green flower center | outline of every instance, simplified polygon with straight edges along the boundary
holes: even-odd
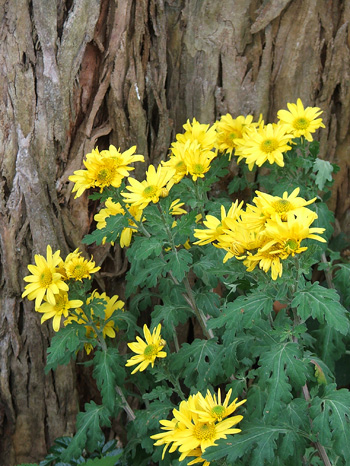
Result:
[[[213,438],[215,434],[215,425],[212,423],[201,423],[197,425],[196,425],[194,429],[194,436],[195,436],[197,440],[208,440]]]
[[[156,196],[158,192],[158,190],[157,186],[153,185],[150,185],[146,187],[143,192],[143,196],[146,198],[152,198]]]
[[[293,209],[293,206],[291,202],[287,200],[283,199],[280,199],[280,200],[273,202],[272,205],[273,209],[278,213],[284,213],[289,211]]]
[[[176,171],[181,173],[182,172],[186,170],[186,166],[184,162],[183,161],[179,161],[175,166]]]
[[[192,168],[193,174],[201,174],[203,173],[205,169],[203,165],[198,163],[196,164],[194,164]]]
[[[56,303],[54,308],[56,313],[59,313],[64,311],[65,309],[66,311],[66,306],[68,301],[66,296],[55,296]]]
[[[147,359],[151,359],[155,356],[156,356],[159,350],[159,346],[155,344],[151,344],[147,346],[144,351],[144,357]]]
[[[229,134],[229,138],[232,140],[237,138],[241,138],[243,136],[238,132],[233,132]]]
[[[88,271],[88,269],[85,264],[78,264],[74,266],[71,273],[73,277],[77,280],[79,280],[85,277],[89,274]]]
[[[108,168],[104,168],[100,170],[97,175],[97,180],[99,183],[107,185],[111,184],[112,178],[113,178],[113,174],[111,170]]]
[[[309,120],[303,117],[298,117],[300,118],[295,119],[293,123],[293,127],[298,130],[305,130],[310,125]]]
[[[278,147],[278,142],[276,139],[272,138],[270,139],[266,139],[261,143],[260,148],[263,152],[268,153],[275,151]]]
[[[46,288],[50,285],[52,284],[52,279],[53,279],[51,270],[48,268],[46,268],[41,272],[39,282],[40,280],[40,286],[44,288]]]
[[[220,405],[219,405],[212,407],[210,414],[214,417],[215,417],[220,420],[221,420],[224,415],[226,410],[224,406]]]
[[[297,241],[293,239],[289,239],[291,240],[287,240],[285,244],[285,249],[287,253],[291,253],[296,251],[298,249],[299,245],[298,241]]]

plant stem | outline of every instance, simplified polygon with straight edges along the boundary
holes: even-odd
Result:
[[[122,407],[126,413],[128,417],[131,421],[135,420],[135,416],[134,412],[127,401],[120,387],[118,386],[116,386],[116,391],[122,400]]]

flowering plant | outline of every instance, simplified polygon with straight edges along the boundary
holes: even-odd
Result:
[[[142,182],[130,176],[134,162],[144,162],[143,155],[134,155],[135,147],[123,152],[113,146],[100,152],[96,149],[86,156],[85,169],[77,171],[70,177],[77,197],[94,188],[90,198],[102,202],[96,217],[97,228],[82,240],[86,245],[112,243],[125,248],[129,266],[124,300],[90,288],[99,268],[77,250],[62,259],[59,252],[47,247],[47,258],[37,255],[23,295],[35,301],[35,310],[43,314],[42,322],[52,318],[55,332],[47,358],[47,371],[69,362],[81,350],[88,353],[102,401],[99,406],[92,400],[78,416],[76,435],[55,445],[45,464],[84,462],[87,457],[113,458],[113,464],[210,465],[220,464],[241,465],[345,465],[350,457],[350,392],[338,386],[337,362],[343,355],[349,332],[349,265],[339,252],[339,241],[333,241],[332,215],[326,204],[336,165],[318,158],[318,142],[313,140],[313,133],[323,125],[318,108],[305,107],[300,99],[277,113],[278,123],[265,124],[262,118],[254,122],[253,117],[224,115],[212,126],[189,120],[170,148],[169,157],[157,167],[149,166]],[[109,443],[104,446],[104,429],[110,427],[113,419],[125,428],[117,450]]]

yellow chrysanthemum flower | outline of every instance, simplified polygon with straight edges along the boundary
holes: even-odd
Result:
[[[254,165],[261,166],[267,161],[271,164],[275,163],[282,167],[284,166],[283,153],[290,150],[291,148],[288,144],[291,140],[291,135],[286,130],[284,125],[280,124],[269,124],[265,126],[261,125],[258,129],[255,128],[251,129],[244,134],[242,139],[237,142],[238,146],[235,153],[239,158],[238,163],[243,157],[250,171]]]
[[[246,212],[242,215],[242,219],[248,228],[258,231],[262,231],[265,227],[266,221],[271,218],[271,216],[276,214],[284,221],[286,220],[289,213],[297,213],[300,209],[304,209],[316,200],[316,197],[308,201],[298,196],[300,188],[295,188],[291,194],[284,192],[282,197],[269,195],[269,194],[258,191],[256,191],[257,196],[253,200],[255,206],[247,204]]]
[[[232,388],[228,392],[223,403],[221,403],[221,392],[219,387],[217,399],[216,394],[212,395],[208,389],[205,399],[201,393],[198,394],[198,403],[200,407],[199,409],[195,410],[195,412],[199,417],[200,421],[205,422],[215,422],[220,421],[225,418],[229,416],[241,405],[247,401],[245,400],[236,403],[237,397],[230,405],[229,402],[232,392]]]
[[[241,432],[241,430],[236,428],[231,428],[242,420],[243,416],[236,416],[230,417],[222,421],[214,422],[202,422],[196,412],[198,405],[198,399],[192,398],[189,402],[189,407],[191,414],[189,417],[178,411],[174,410],[174,417],[185,425],[187,428],[179,432],[176,439],[176,443],[181,454],[179,460],[181,461],[188,456],[199,447],[202,453],[210,446],[216,445],[216,440],[223,438],[225,439],[227,434],[235,434]]]
[[[287,221],[282,221],[278,215],[274,215],[270,220],[267,220],[264,235],[271,239],[261,250],[269,249],[272,245],[275,249],[274,254],[279,254],[282,258],[286,258],[290,255],[294,256],[296,253],[300,253],[306,250],[306,247],[301,247],[300,244],[303,239],[310,238],[321,242],[325,242],[327,241],[316,233],[322,234],[325,230],[325,228],[310,228],[310,226],[317,217],[317,214],[308,209],[304,209],[292,214],[288,214]]]
[[[43,314],[41,319],[41,323],[42,323],[51,318],[53,318],[53,328],[55,332],[59,331],[62,316],[68,318],[69,310],[78,308],[83,305],[83,301],[79,300],[69,300],[67,291],[60,291],[60,293],[55,296],[55,305],[48,302],[43,303],[36,311]],[[43,300],[47,301],[46,296]]]
[[[227,217],[235,221],[240,215],[242,211],[243,200],[238,206],[238,199],[231,206],[227,214],[224,206],[221,206],[221,218],[220,220],[215,217],[211,215],[207,215],[203,223],[206,229],[194,229],[194,236],[200,240],[193,243],[196,244],[203,245],[217,241],[220,236],[224,233],[225,224]]]
[[[143,327],[144,336],[146,341],[143,341],[140,337],[136,337],[137,342],[128,343],[129,348],[136,354],[127,361],[126,366],[133,366],[138,364],[131,374],[135,373],[138,371],[142,372],[147,368],[150,363],[153,367],[156,358],[165,358],[167,354],[163,349],[166,343],[161,337],[160,333],[161,331],[161,324],[158,324],[151,334],[146,324]]]
[[[129,192],[121,192],[122,195],[130,205],[139,206],[142,210],[151,202],[155,203],[159,202],[159,198],[167,194],[174,182],[172,179],[176,171],[162,166],[158,166],[157,171],[153,165],[150,165],[146,173],[146,180],[140,182],[130,177],[129,178],[130,186],[125,187]]]
[[[35,308],[39,308],[45,295],[49,304],[56,305],[56,297],[61,291],[68,291],[68,285],[63,280],[62,274],[58,272],[58,267],[62,260],[60,256],[60,252],[59,250],[52,254],[52,249],[48,244],[47,249],[47,255],[46,260],[43,256],[36,254],[34,258],[36,265],[28,264],[28,269],[32,275],[24,277],[24,281],[29,282],[24,291],[22,297],[28,297],[29,300],[35,300]]]
[[[187,142],[185,145],[184,155],[184,159],[187,169],[187,173],[192,176],[193,181],[195,181],[199,178],[204,178],[204,174],[209,171],[211,162],[214,157],[215,157],[215,153],[209,150],[203,150],[199,144],[195,141],[191,142]]]
[[[89,261],[81,257],[81,253],[78,248],[72,253],[68,254],[65,260],[64,266],[66,271],[67,279],[73,279],[77,281],[82,281],[83,278],[91,278],[91,274],[96,272],[101,269],[99,266],[95,267],[95,263],[91,258]]]
[[[288,110],[278,110],[277,116],[281,123],[285,125],[286,131],[292,133],[294,137],[305,137],[309,141],[313,140],[311,133],[314,133],[319,127],[325,128],[321,118],[317,117],[323,112],[317,107],[307,107],[305,110],[301,98],[298,98],[296,104],[291,103],[287,103]]]
[[[282,276],[283,268],[281,261],[282,255],[277,252],[278,248],[277,246],[272,245],[267,249],[259,249],[256,254],[247,253],[247,256],[243,263],[247,268],[247,271],[253,271],[257,265],[266,273],[271,269],[271,276],[273,280],[276,280],[277,278]]]
[[[252,127],[256,127],[259,123],[253,123],[253,115],[248,115],[247,117],[241,116],[236,117],[234,120],[230,114],[225,115],[221,116],[220,120],[216,122],[215,126],[217,133],[217,137],[216,146],[220,152],[228,153],[231,159],[232,154],[233,150],[237,147],[237,141],[241,139],[248,129]]]
[[[105,187],[112,186],[117,188],[121,185],[121,181],[125,176],[129,176],[129,171],[135,169],[128,164],[138,161],[144,161],[144,157],[138,154],[132,155],[136,149],[136,145],[123,153],[111,145],[108,150],[104,150],[99,152],[98,148],[92,150],[92,152],[87,154],[84,163],[86,170],[76,170],[73,175],[69,176],[69,180],[75,183],[72,192],[77,192],[75,198],[79,197],[85,190],[94,187],[99,187],[101,193]]]
[[[170,206],[169,211],[172,215],[178,215],[187,214],[188,212],[184,209],[181,207],[186,204],[185,203],[180,201],[180,199],[177,199],[173,201]]]
[[[202,124],[198,122],[194,117],[191,124],[188,119],[186,124],[182,125],[186,132],[183,134],[176,134],[176,140],[180,142],[185,144],[187,141],[191,142],[195,142],[200,145],[201,150],[211,150],[215,147],[216,139],[216,134],[215,125],[211,126],[211,128],[209,124]]]
[[[232,427],[242,420],[243,416],[236,416],[230,417],[237,407],[245,402],[246,400],[236,404],[236,400],[229,405],[229,399],[232,391],[230,391],[225,399],[224,404],[221,404],[221,395],[219,391],[219,399],[217,403],[216,395],[212,396],[209,391],[205,398],[199,392],[180,403],[179,410],[175,409],[172,411],[173,415],[173,419],[160,421],[162,432],[151,436],[152,439],[156,440],[155,446],[164,445],[162,458],[170,445],[169,452],[172,453],[177,449],[181,452],[180,461],[187,457],[196,457],[188,464],[204,463],[204,466],[209,464],[201,456],[207,447],[215,445],[216,439],[225,438],[227,434],[235,434],[240,432],[241,430]],[[221,415],[208,417],[208,413],[220,411]],[[223,417],[228,417],[223,422]]]
[[[175,170],[173,177],[174,183],[179,183],[183,177],[187,175],[187,167],[185,161],[185,154],[188,144],[183,143],[179,142],[174,142],[172,145],[171,150],[172,154],[169,159],[169,160],[161,162],[164,167],[169,168]]]

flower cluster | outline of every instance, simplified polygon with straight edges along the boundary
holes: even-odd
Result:
[[[231,388],[222,404],[220,388],[218,391],[218,398],[208,390],[205,398],[200,392],[181,402],[178,409],[173,410],[173,418],[170,420],[161,420],[160,423],[164,432],[150,436],[156,441],[155,446],[164,445],[163,454],[163,459],[168,447],[170,452],[174,452],[177,448],[181,455],[179,461],[183,461],[187,457],[194,457],[196,458],[187,464],[204,463],[204,466],[211,464],[202,458],[202,453],[210,446],[216,445],[215,441],[222,438],[226,440],[226,435],[239,433],[241,430],[233,427],[241,421],[244,416],[238,415],[231,416],[239,406],[243,404],[247,400],[243,400],[237,403],[237,398],[229,404],[230,399],[232,392]]]
[[[314,202],[316,198],[307,201],[298,196],[299,188],[296,188],[290,195],[286,192],[280,197],[256,191],[257,196],[253,200],[253,205],[248,204],[245,211],[241,208],[243,203],[238,205],[238,201],[234,202],[226,215],[225,207],[221,207],[221,219],[208,215],[203,223],[207,229],[194,229],[194,236],[199,239],[196,244],[202,245],[210,243],[217,247],[227,251],[224,262],[233,257],[243,260],[248,271],[252,271],[257,265],[267,273],[271,268],[271,275],[273,280],[282,275],[283,268],[281,261],[304,251],[308,248],[300,245],[303,239],[309,238],[322,242],[326,240],[317,235],[324,232],[324,228],[315,228],[310,227],[317,217],[316,213],[305,207]]]
[[[35,255],[35,265],[27,265],[31,275],[24,277],[24,281],[29,282],[24,291],[22,297],[26,296],[30,300],[35,300],[35,310],[42,314],[41,323],[49,319],[53,318],[53,328],[56,332],[60,329],[62,315],[65,319],[65,325],[75,321],[86,326],[87,330],[87,336],[95,333],[91,327],[91,319],[99,330],[101,326],[100,319],[94,318],[92,309],[90,318],[87,318],[84,312],[80,309],[84,304],[82,300],[78,299],[69,300],[69,281],[78,282],[86,278],[90,279],[92,274],[98,271],[100,267],[96,266],[92,258],[89,260],[85,259],[81,256],[81,252],[77,249],[72,253],[68,254],[64,261],[61,257],[59,249],[53,254],[50,246],[48,244],[46,258],[41,255]],[[113,321],[111,317],[114,311],[123,308],[124,303],[118,299],[117,294],[112,298],[107,297],[105,293],[100,296],[95,290],[86,301],[87,306],[95,297],[105,301],[103,332],[103,337],[107,336],[111,337],[115,336],[115,329]]]
[[[277,124],[273,123],[265,124],[261,117],[257,123],[253,123],[253,117],[249,115],[246,117],[240,116],[234,120],[229,114],[223,116],[215,125],[218,134],[216,145],[221,152],[227,153],[231,156],[233,151],[238,158],[237,163],[244,159],[250,171],[253,169],[254,165],[261,166],[267,161],[271,164],[275,163],[283,168],[284,160],[283,154],[290,150],[293,138],[304,137],[309,141],[313,139],[311,133],[313,133],[319,128],[324,126],[321,118],[318,118],[322,111],[317,107],[308,107],[305,109],[300,99],[298,99],[297,104],[287,103],[289,111],[285,110],[278,110],[277,117],[279,120]]]

